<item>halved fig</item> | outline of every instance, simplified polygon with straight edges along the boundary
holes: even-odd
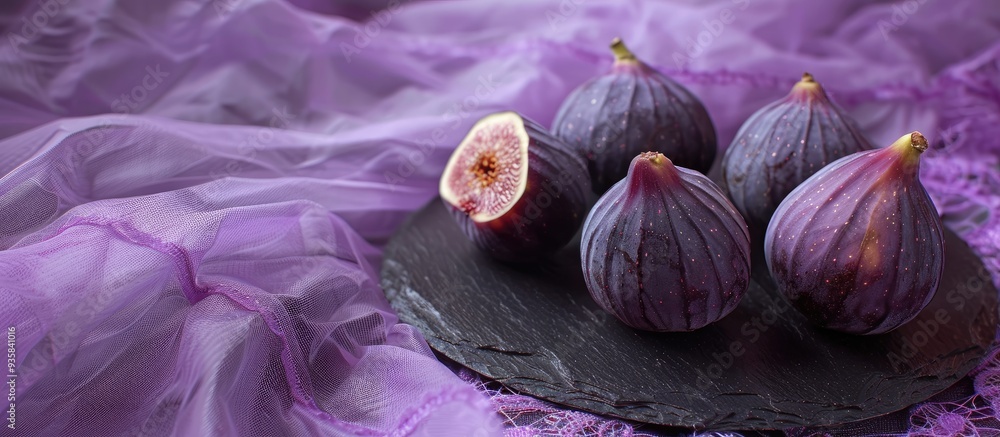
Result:
[[[513,112],[502,112],[486,116],[477,122],[452,154],[440,180],[440,195],[463,231],[478,247],[495,258],[507,261],[528,260],[553,252],[566,245],[577,231],[586,214],[586,196],[591,187],[584,160],[562,142],[548,133],[536,123]]]

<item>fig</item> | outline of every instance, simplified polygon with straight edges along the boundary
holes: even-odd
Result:
[[[887,148],[860,152],[839,159],[810,177],[788,195],[778,207],[767,229],[764,244],[767,265],[780,290],[796,308],[816,325],[833,330],[856,334],[877,334],[891,331],[915,317],[932,299],[943,271],[944,251],[941,220],[918,176],[920,154],[929,146],[926,140],[918,131],[903,136]]]
[[[536,123],[514,112],[502,112],[489,115],[477,121],[450,157],[440,181],[440,195],[464,233],[481,249],[496,258],[505,261],[528,260],[551,253],[566,245],[578,230],[586,214],[587,194],[590,189],[589,179],[583,159],[564,143],[547,132]]]
[[[611,45],[615,60],[610,72],[585,83],[570,94],[559,110],[553,125],[553,134],[578,150],[586,158],[594,190],[599,195],[626,176],[632,158],[642,152],[654,151],[663,153],[677,165],[704,173],[709,170],[716,156],[717,141],[714,126],[703,104],[687,89],[636,58],[620,39],[616,38]]]
[[[584,225],[581,243],[581,260],[587,288],[597,304],[632,328],[651,331],[688,331],[697,329],[722,318],[734,309],[748,288],[750,271],[750,242],[747,226],[719,187],[700,173],[676,166],[660,152],[645,152],[633,159],[626,177],[608,190],[593,207]]]
[[[764,107],[753,114],[741,127],[722,160],[724,183],[731,199],[739,211],[752,226],[762,228],[767,225],[774,211],[783,199],[797,186],[820,169],[839,158],[873,148],[846,113],[828,98],[823,88],[809,73],[805,73],[787,96]]]

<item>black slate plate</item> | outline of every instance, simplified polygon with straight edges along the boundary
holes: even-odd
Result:
[[[477,251],[462,235],[438,199],[414,215],[389,243],[382,271],[382,286],[403,321],[419,327],[432,347],[444,355],[516,391],[586,411],[658,425],[718,429],[773,429],[846,423],[898,411],[942,391],[963,377],[977,364],[994,341],[997,322],[997,294],[982,263],[956,235],[946,231],[946,272],[935,299],[916,319],[894,332],[878,336],[858,337],[813,328],[773,291],[754,283],[738,309],[718,323],[692,333],[658,334],[632,330],[598,308],[589,296],[582,279],[577,240],[550,261],[521,267],[496,263]]]

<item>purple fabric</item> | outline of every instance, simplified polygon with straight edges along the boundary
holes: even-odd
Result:
[[[797,2],[790,0],[640,1],[592,0],[466,2],[271,0],[5,0],[0,12],[0,320],[16,328],[16,427],[20,435],[207,435],[640,435],[633,425],[567,410],[461,379],[436,360],[416,329],[398,322],[378,287],[379,248],[408,214],[436,195],[437,181],[450,152],[478,116],[512,108],[548,126],[563,98],[575,87],[611,66],[607,42],[620,35],[636,53],[702,97],[719,131],[720,147],[726,146],[745,117],[781,95],[808,69],[853,114],[876,145],[886,145],[904,132],[920,129],[937,143],[922,165],[924,181],[945,218],[983,257],[995,282],[1000,282],[1000,43],[1000,9],[981,1]],[[976,426],[987,434],[1000,402],[1000,360],[991,357],[975,375],[976,396],[961,402],[925,405],[911,410],[913,431],[934,436]]]

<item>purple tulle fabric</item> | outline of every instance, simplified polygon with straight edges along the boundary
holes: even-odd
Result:
[[[378,287],[379,250],[407,215],[433,198],[447,156],[477,117],[511,108],[547,126],[570,90],[611,66],[606,43],[620,35],[636,53],[690,88],[707,104],[724,149],[748,114],[779,97],[808,69],[857,120],[876,145],[884,146],[906,131],[921,130],[936,143],[922,163],[923,180],[948,224],[982,256],[996,284],[1000,276],[1000,7],[982,1],[800,2],[789,0],[649,1],[594,0],[429,2],[413,0],[4,0],[0,13],[0,320],[16,331],[16,431],[17,435],[427,435],[431,436],[654,435],[657,431],[560,407],[504,390],[440,363],[414,328],[400,323]],[[974,394],[910,408],[902,430],[872,424],[865,432],[941,435],[999,433],[1000,361],[995,355],[975,370]]]

